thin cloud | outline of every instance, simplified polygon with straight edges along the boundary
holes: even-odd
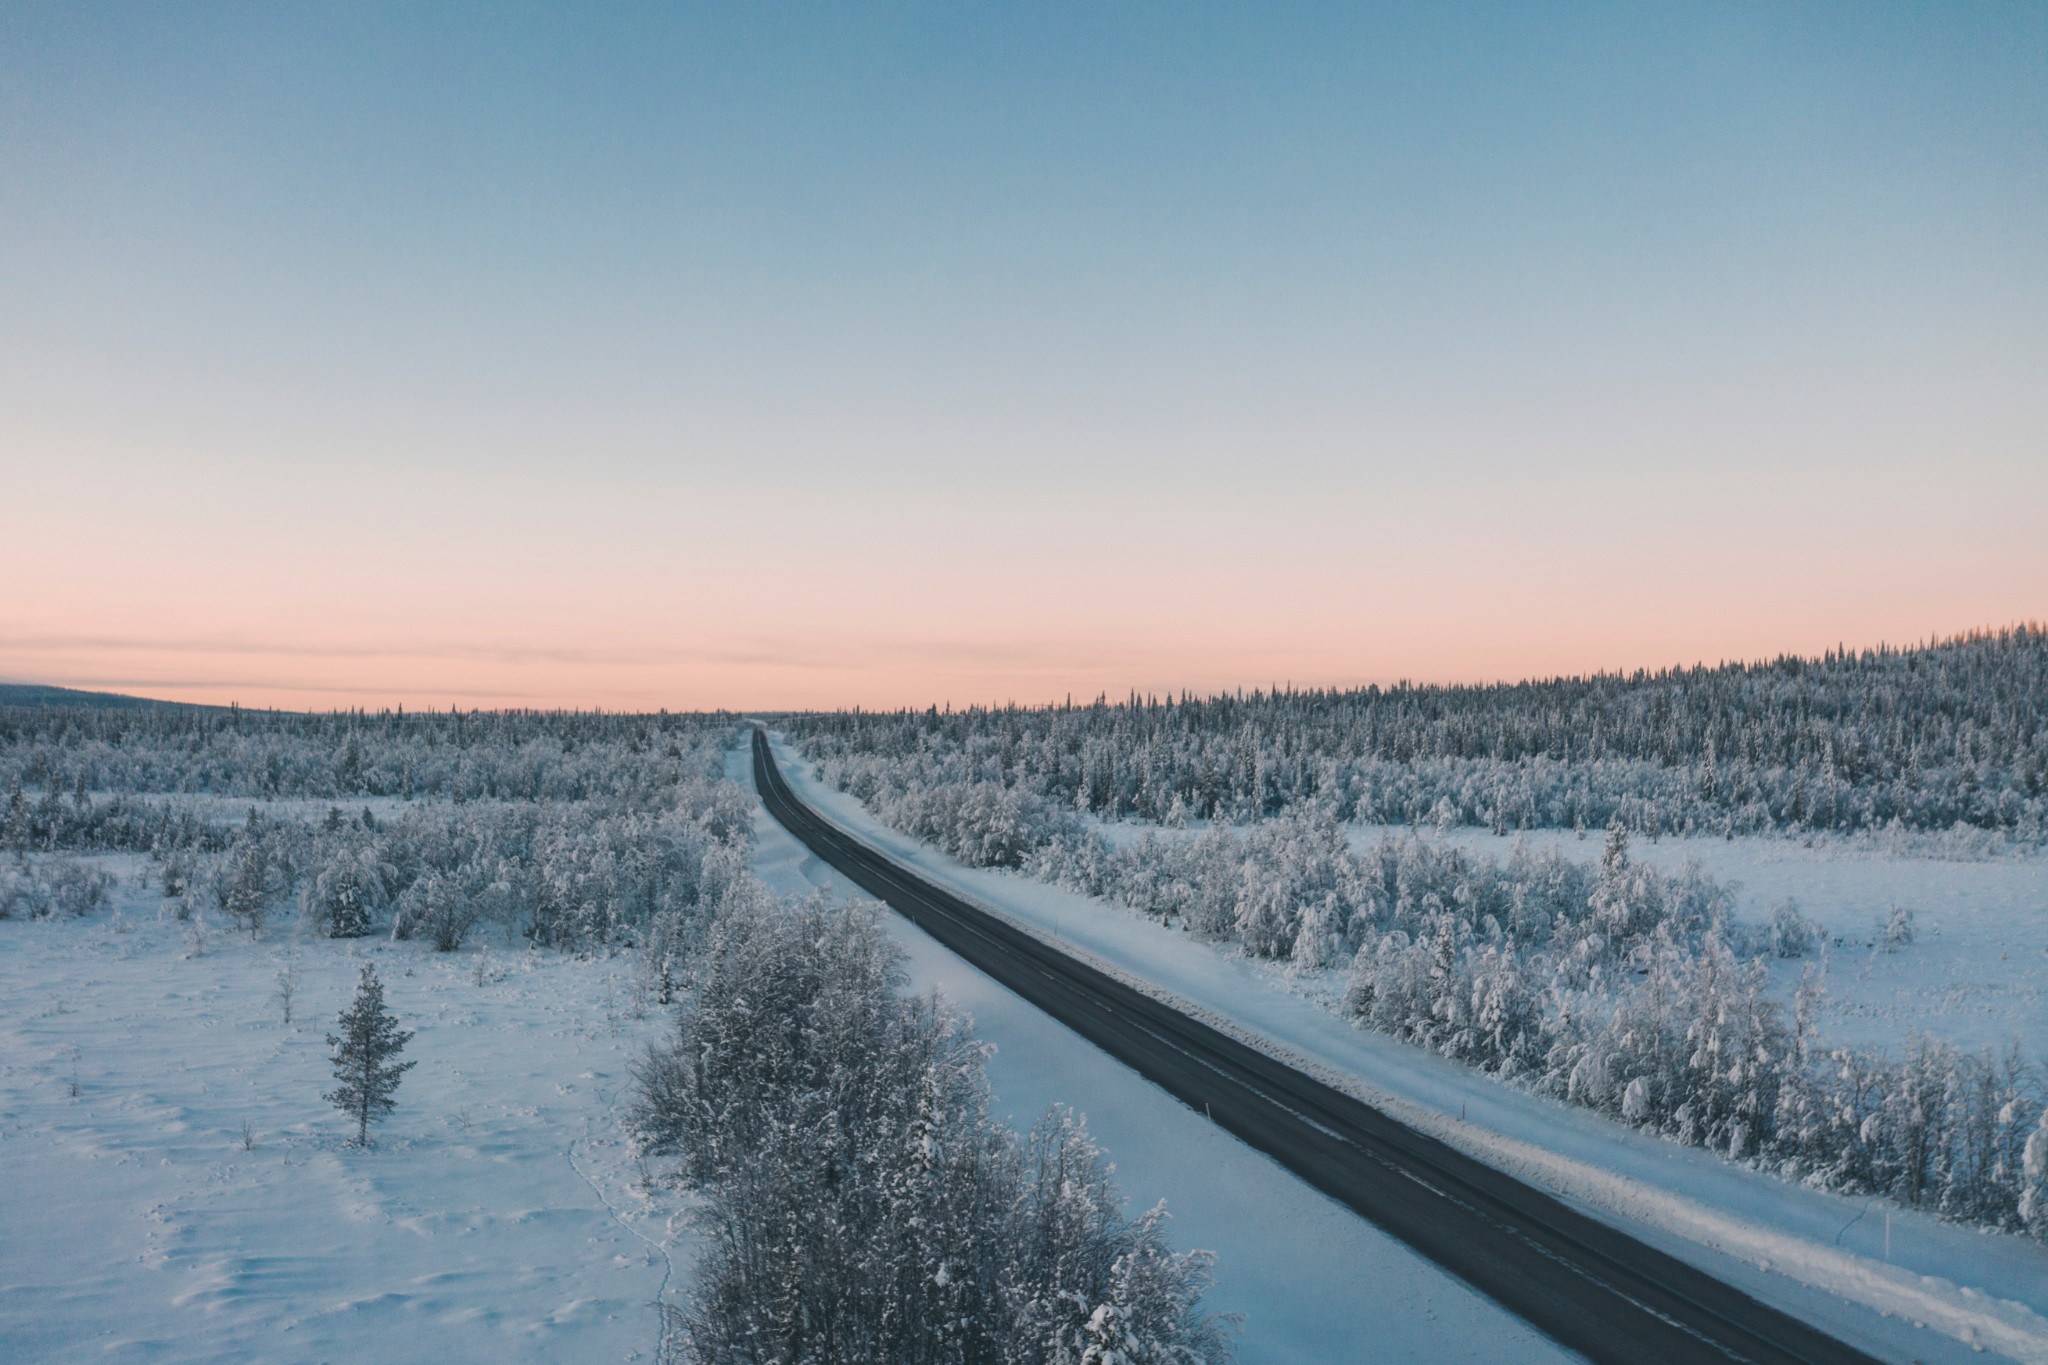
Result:
[[[539,704],[547,701],[547,694],[472,688],[426,687],[387,687],[373,688],[247,678],[194,678],[49,674],[31,678],[16,676],[6,680],[16,683],[91,691],[108,691],[130,694],[151,690],[166,691],[206,690],[232,699],[234,694],[255,695],[278,693],[295,695],[312,694],[359,698],[379,694],[497,702],[511,704]]]
[[[0,637],[0,653],[133,654],[206,657],[348,659],[443,659],[515,664],[536,662],[600,666],[653,666],[683,664],[729,664],[804,669],[913,663],[969,669],[996,668],[1048,675],[1079,669],[1153,666],[1169,657],[1159,650],[1108,650],[1046,640],[989,640],[930,638],[828,643],[762,640],[716,646],[688,645],[630,649],[495,643],[342,642],[68,634]]]

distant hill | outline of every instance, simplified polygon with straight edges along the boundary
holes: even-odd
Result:
[[[127,710],[168,707],[187,709],[201,709],[190,704],[111,693],[80,690],[45,685],[0,683],[0,706],[51,707],[72,707]]]

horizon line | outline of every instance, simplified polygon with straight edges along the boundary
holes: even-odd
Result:
[[[1823,664],[1835,659],[1921,652],[2019,635],[2048,635],[2048,620],[2029,617],[2000,625],[1977,626],[1899,644],[1886,640],[1852,649],[1844,642],[1814,655],[1789,651],[1766,656],[1623,668],[1473,680],[1419,680],[1407,677],[1346,683],[1303,683],[1278,678],[1248,689],[1243,684],[1202,692],[1189,688],[1127,688],[1124,698],[1112,700],[1107,689],[1080,703],[1069,690],[1063,698],[1021,703],[1015,700],[955,702],[950,699],[889,707],[853,703],[832,707],[713,706],[708,708],[632,707],[531,703],[492,707],[411,703],[414,714],[490,715],[520,713],[621,716],[750,714],[797,715],[861,712],[885,714],[935,710],[947,715],[955,711],[1045,710],[1157,703],[1162,696],[1168,704],[1207,703],[1220,700],[1325,693],[1488,690],[1607,681],[1656,680],[1684,674],[1773,666],[1785,663]],[[63,683],[0,676],[0,688],[35,688],[86,696],[106,696],[144,703],[278,715],[324,716],[404,714],[409,704],[402,700],[380,705],[364,703],[323,709],[245,704],[231,694],[226,700],[199,701],[120,690],[126,687],[217,687],[223,684],[109,679],[76,679]],[[300,685],[297,691],[357,691]]]

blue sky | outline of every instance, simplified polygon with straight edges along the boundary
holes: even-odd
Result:
[[[2048,493],[2048,8],[2033,6],[735,7],[11,6],[0,32],[0,464],[24,495],[4,517],[16,573],[38,577],[82,535],[109,551],[0,614],[0,672],[74,681],[243,686],[283,697],[319,670],[240,648],[274,636],[408,659],[345,684],[361,695],[753,696],[873,701],[1105,686],[1516,674],[1907,636],[2039,614],[2048,572],[2038,511]],[[591,663],[575,681],[463,672],[423,641],[515,653],[568,632]],[[688,657],[627,680],[601,666],[627,646],[688,637],[714,657],[774,658],[775,679]],[[236,644],[212,659],[136,661],[172,616],[185,636]],[[211,618],[201,605],[289,560],[294,593],[257,591]],[[783,568],[750,571],[751,526],[775,528]],[[438,615],[419,583],[448,584],[470,609]],[[307,618],[306,597],[356,599],[333,620]]]

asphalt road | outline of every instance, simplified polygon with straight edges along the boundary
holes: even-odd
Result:
[[[756,786],[770,813],[815,854],[965,960],[1225,1129],[1557,1340],[1595,1361],[1639,1365],[1649,1362],[1866,1362],[1873,1359],[1812,1327],[1497,1170],[1144,994],[932,884],[819,817],[794,796],[777,769],[763,733],[752,742]]]

